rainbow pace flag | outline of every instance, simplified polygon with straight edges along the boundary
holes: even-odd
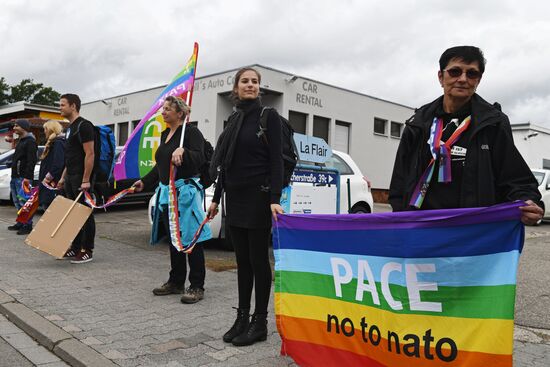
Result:
[[[161,108],[165,100],[169,96],[177,96],[183,98],[191,106],[198,53],[198,43],[194,43],[194,52],[183,70],[179,72],[162,92],[136,127],[127,141],[115,164],[114,171],[114,177],[116,181],[128,178],[140,178],[147,174],[155,164],[155,154],[160,142],[161,132],[166,128],[161,113]]]
[[[281,215],[273,228],[276,278],[275,289],[275,308],[278,331],[282,339],[281,354],[291,356],[300,366],[512,366],[514,314],[517,267],[524,240],[524,227],[520,220],[519,201],[486,208],[423,211],[361,215]]]

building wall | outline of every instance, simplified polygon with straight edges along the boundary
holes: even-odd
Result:
[[[390,137],[389,126],[391,121],[402,123],[414,113],[412,108],[375,98],[283,72],[260,66],[254,66],[262,75],[261,87],[263,104],[277,109],[281,115],[288,118],[290,111],[300,112],[307,115],[306,133],[313,134],[315,116],[329,119],[328,143],[332,146],[335,140],[336,120],[350,124],[349,152],[364,174],[372,183],[373,188],[388,189],[396,150],[399,142],[399,138]],[[223,124],[230,114],[233,107],[230,97],[236,70],[228,71],[196,79],[190,121],[195,121],[207,140],[214,143],[223,129]],[[115,136],[121,137],[120,125],[128,127],[128,137],[133,129],[132,121],[140,120],[164,88],[160,87],[83,104],[81,114],[95,123],[105,125],[115,124]],[[389,121],[385,135],[375,134],[373,128],[375,117]]]
[[[516,146],[521,153],[524,159],[531,168],[543,168],[543,159],[550,160],[550,130],[542,127],[530,124],[518,124],[512,126],[514,142]]]

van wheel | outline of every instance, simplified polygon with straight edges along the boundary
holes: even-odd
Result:
[[[361,204],[357,204],[353,206],[350,211],[350,214],[362,214],[371,213],[371,211],[368,205]]]

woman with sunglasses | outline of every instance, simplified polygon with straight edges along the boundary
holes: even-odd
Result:
[[[261,76],[255,69],[245,68],[238,71],[234,80],[233,95],[236,105],[235,111],[229,118],[227,126],[219,138],[211,165],[215,169],[220,168],[220,176],[208,214],[211,218],[216,215],[223,188],[226,194],[227,222],[237,261],[239,301],[236,320],[228,332],[223,336],[223,340],[236,346],[249,345],[267,338],[267,311],[272,280],[272,272],[269,260],[269,248],[272,218],[277,221],[277,214],[284,212],[279,204],[283,179],[283,169],[281,135],[281,123],[277,112],[272,109],[263,110],[259,97]],[[253,286],[255,291],[255,311],[249,322],[249,316],[251,297]],[[267,112],[267,131],[260,131],[260,115]]]
[[[190,112],[190,108],[180,97],[168,96],[165,101],[162,108],[162,116],[167,128],[161,133],[160,142],[155,154],[156,164],[146,176],[134,183],[137,192],[141,191],[146,187],[153,187],[158,184],[156,194],[157,200],[155,208],[151,239],[151,243],[157,243],[161,237],[159,229],[159,220],[163,224],[162,228],[171,242],[169,213],[168,212],[170,173],[171,165],[176,166],[175,180],[177,207],[180,217],[180,231],[183,245],[189,245],[195,233],[205,216],[202,206],[204,191],[200,188],[199,177],[200,167],[205,163],[204,144],[204,138],[199,129],[192,125],[183,123]],[[169,247],[171,268],[168,281],[158,288],[153,289],[153,295],[162,296],[174,294],[183,294],[180,302],[190,304],[202,300],[204,296],[205,268],[205,262],[203,246],[199,244],[188,254],[179,251],[170,243]],[[211,238],[210,228],[206,225],[197,242],[205,241]],[[187,260],[189,264],[189,287],[185,290],[185,285],[187,274]],[[180,146],[181,136],[184,132],[183,147]]]
[[[475,93],[485,70],[485,60],[481,49],[471,46],[457,46],[444,51],[439,61],[438,77],[444,95],[417,110],[407,122],[399,145],[390,186],[389,200],[394,211],[422,209],[443,209],[487,206],[517,200],[524,200],[528,205],[520,207],[522,221],[526,224],[535,224],[542,216],[542,209],[538,204],[541,198],[536,179],[513,143],[509,118],[501,112],[499,104],[491,105]]]

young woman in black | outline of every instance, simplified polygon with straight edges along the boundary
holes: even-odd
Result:
[[[236,320],[230,330],[223,336],[223,340],[238,346],[249,345],[267,338],[267,311],[272,280],[272,273],[268,255],[271,232],[271,220],[284,211],[279,204],[282,187],[283,166],[281,140],[281,126],[278,114],[272,109],[268,109],[267,128],[265,138],[259,135],[262,109],[259,97],[261,76],[255,69],[245,68],[238,71],[235,77],[233,92],[236,103],[235,111],[229,118],[227,127],[222,133],[218,141],[212,162],[212,167],[221,170],[212,203],[207,213],[211,218],[216,215],[223,189],[226,195],[227,222],[235,252],[238,269],[238,282],[239,302]],[[255,284],[255,312],[249,321],[251,294]]]
[[[186,103],[180,98],[169,96],[164,103],[162,115],[167,128],[161,133],[161,141],[155,155],[156,164],[148,174],[133,184],[137,192],[142,191],[145,186],[154,187],[158,182],[157,199],[151,242],[156,243],[160,237],[156,229],[159,216],[169,240],[168,197],[168,186],[170,178],[170,167],[172,163],[177,167],[175,184],[178,191],[178,199],[180,219],[183,217],[182,210],[194,210],[190,220],[180,220],[180,229],[183,236],[192,237],[205,215],[202,207],[203,191],[198,188],[198,176],[200,167],[205,163],[204,146],[204,139],[200,131],[194,126],[186,124],[183,147],[179,147],[184,121],[190,110]],[[203,246],[198,244],[189,255],[179,251],[170,243],[170,251],[171,269],[168,281],[160,287],[153,289],[153,293],[158,296],[184,293],[181,299],[181,303],[195,303],[204,298],[205,262]],[[199,242],[212,238],[210,229],[206,226],[199,238]],[[187,272],[186,259],[189,263],[189,279],[190,285],[185,291],[185,284]],[[198,212],[202,213],[203,218],[197,218]]]

